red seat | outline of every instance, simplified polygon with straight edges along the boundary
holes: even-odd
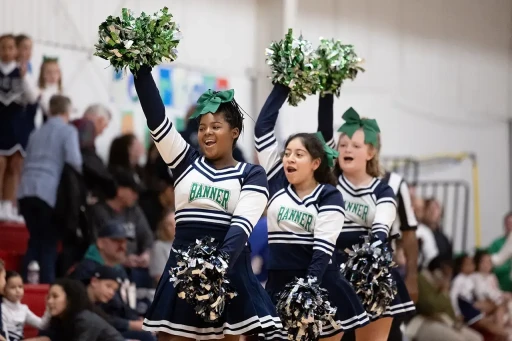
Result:
[[[23,255],[26,253],[27,243],[29,236],[28,230],[25,225],[21,224],[4,222],[0,222],[0,250],[8,251]]]
[[[46,297],[48,293],[50,286],[46,284],[32,285],[26,284],[24,287],[25,293],[21,303],[27,304],[31,311],[38,316],[42,317],[46,309]],[[24,330],[24,338],[29,338],[34,337],[38,335],[38,330],[32,327],[26,326]]]
[[[24,255],[13,252],[2,250],[0,250],[0,259],[4,260],[6,270],[11,270],[19,272],[21,271],[21,267],[23,256]]]

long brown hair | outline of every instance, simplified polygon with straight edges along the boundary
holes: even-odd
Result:
[[[54,64],[58,66],[59,66],[58,61],[55,59],[44,59],[42,63],[40,69],[40,71],[38,81],[38,85],[40,89],[45,89],[46,85],[44,81],[44,72],[47,65]],[[58,82],[58,87],[59,91],[62,91],[62,71]]]

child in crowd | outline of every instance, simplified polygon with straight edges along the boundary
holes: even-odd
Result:
[[[36,118],[36,125],[40,126],[41,123],[46,121],[50,115],[49,110],[49,101],[51,97],[58,94],[63,95],[62,80],[62,76],[59,64],[57,58],[43,57],[43,61],[40,68],[38,83],[40,94],[40,103],[41,113]]]
[[[488,299],[479,299],[475,294],[475,285],[471,277],[475,271],[475,265],[472,257],[466,254],[461,254],[455,258],[454,272],[455,276],[453,280],[450,292],[450,297],[456,312],[463,317],[466,324],[483,333],[491,335],[500,340],[507,340],[508,334],[504,327],[503,321],[497,321],[496,315],[498,306]]]
[[[1,304],[2,306],[2,323],[6,340],[11,341],[15,341],[24,339],[23,336],[24,327],[27,324],[38,329],[44,329],[48,323],[50,318],[49,314],[46,312],[43,318],[39,317],[32,312],[26,304],[22,304],[21,301],[24,295],[24,288],[23,281],[20,274],[14,271],[7,271],[5,277],[5,283],[4,293]]]

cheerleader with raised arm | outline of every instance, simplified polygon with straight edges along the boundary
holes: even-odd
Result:
[[[284,147],[284,154],[279,148],[274,134],[274,130],[280,108],[289,96],[290,89],[284,85],[276,84],[263,107],[256,123],[255,138],[259,162],[266,170],[269,183],[270,197],[267,214],[269,250],[268,279],[266,289],[276,303],[278,293],[295,278],[316,277],[321,287],[327,289],[329,302],[336,307],[335,324],[327,325],[322,328],[320,338],[328,340],[340,340],[343,332],[364,326],[369,320],[363,307],[353,288],[341,275],[333,259],[336,241],[343,227],[344,207],[342,196],[334,186],[336,182],[330,169],[337,154],[314,134],[300,133],[289,136]],[[287,330],[270,332],[265,336],[267,340],[288,340]]]
[[[220,249],[230,256],[230,271],[228,276],[238,295],[228,304],[222,316],[217,322],[207,323],[195,312],[194,307],[179,297],[177,290],[170,281],[169,269],[177,266],[175,252],[171,252],[167,265],[158,285],[152,306],[148,310],[144,324],[144,330],[169,334],[160,336],[161,340],[193,339],[200,340],[222,339],[237,340],[239,336],[272,330],[281,326],[271,301],[251,270],[249,248],[246,244],[253,227],[264,211],[268,198],[267,180],[263,167],[235,161],[232,154],[233,148],[243,128],[243,116],[231,90],[220,92],[209,91],[202,95],[198,102],[198,108],[193,118],[199,120],[198,139],[203,157],[186,143],[166,115],[164,106],[149,67],[143,67],[135,75],[135,87],[153,139],[164,160],[173,171],[175,191],[176,217],[176,233],[174,245],[191,245],[199,238],[210,236],[222,242]]]
[[[379,163],[380,141],[380,130],[376,120],[363,118],[351,107],[342,115],[345,122],[338,130],[340,135],[337,147],[339,155],[335,170],[337,178],[337,189],[342,193],[345,203],[345,222],[344,227],[337,242],[337,260],[341,263],[347,262],[348,256],[344,249],[352,249],[353,245],[362,243],[361,237],[366,235],[370,232],[376,238],[386,243],[389,236],[390,228],[396,217],[396,202],[394,194],[390,187],[379,179],[383,175]],[[405,284],[396,270],[392,268],[391,273],[397,288],[397,292],[390,305],[386,307],[385,311],[378,315],[372,312],[371,307],[367,307],[367,311],[372,321],[369,325],[356,330],[356,340],[387,340],[388,335],[393,318],[402,318],[414,312],[416,307],[410,298]],[[334,145],[333,130],[333,95],[326,95],[320,99],[319,128],[324,138]]]

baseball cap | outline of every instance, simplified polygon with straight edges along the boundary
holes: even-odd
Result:
[[[124,239],[132,239],[127,233],[126,229],[124,225],[121,221],[115,220],[110,220],[101,225],[98,232],[98,238]]]
[[[138,193],[144,189],[141,181],[139,177],[135,172],[121,168],[116,168],[111,172],[115,180],[120,187],[125,187],[129,188]]]
[[[119,283],[123,282],[122,281],[121,277],[120,277],[118,272],[115,268],[103,265],[100,265],[96,270],[93,275],[93,277],[98,279],[101,280],[113,280]]]

